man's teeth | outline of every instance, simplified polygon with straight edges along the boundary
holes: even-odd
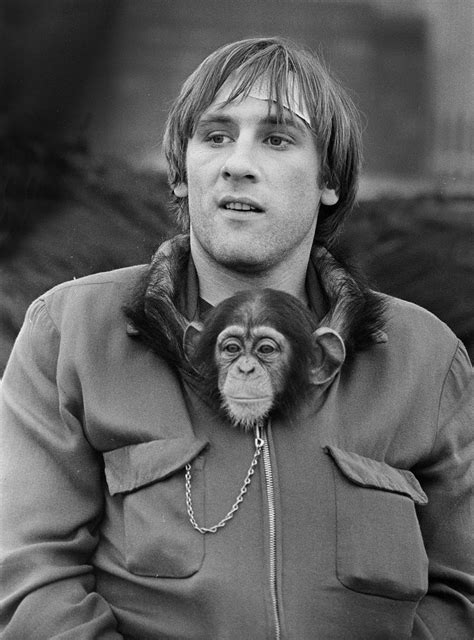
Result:
[[[256,211],[256,208],[252,206],[245,203],[237,202],[230,202],[232,203],[227,203],[225,206],[226,209],[248,211]]]

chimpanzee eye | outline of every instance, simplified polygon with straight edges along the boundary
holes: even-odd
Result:
[[[226,354],[234,355],[240,352],[241,348],[239,343],[235,341],[230,341],[226,343],[225,342],[222,348],[223,352],[228,353]]]
[[[260,354],[268,356],[268,355],[272,355],[278,352],[278,346],[275,342],[268,340],[267,340],[260,342],[257,348],[257,352]]]

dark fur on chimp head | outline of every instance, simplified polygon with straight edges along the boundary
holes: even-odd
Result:
[[[190,325],[185,335],[186,351],[191,364],[200,376],[205,390],[218,407],[223,408],[233,423],[248,428],[275,414],[290,415],[313,385],[322,385],[332,380],[339,370],[345,357],[345,349],[342,340],[336,332],[329,328],[317,328],[316,318],[295,298],[284,292],[271,289],[242,291],[222,302],[210,312],[202,326]],[[241,400],[240,395],[250,398],[248,406]],[[241,405],[245,405],[245,419],[241,414]],[[261,388],[262,398],[254,397],[258,395],[257,388]],[[237,394],[239,402],[233,402]]]

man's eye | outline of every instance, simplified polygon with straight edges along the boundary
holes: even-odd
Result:
[[[230,137],[224,134],[218,133],[214,134],[212,134],[207,136],[206,140],[216,145],[221,145],[225,143],[226,142],[230,141]]]
[[[281,148],[285,148],[289,146],[290,142],[289,140],[279,135],[272,135],[267,138],[267,141],[270,146],[275,147]]]

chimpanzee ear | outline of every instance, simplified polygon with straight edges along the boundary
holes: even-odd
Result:
[[[192,358],[201,334],[203,326],[202,323],[193,321],[188,324],[184,332],[183,339],[183,345],[184,351],[188,360]]]
[[[313,332],[312,336],[314,348],[315,364],[311,369],[309,373],[310,382],[315,385],[320,385],[331,381],[337,374],[341,368],[346,356],[346,351],[344,343],[339,334],[334,330],[328,327],[321,327]]]

